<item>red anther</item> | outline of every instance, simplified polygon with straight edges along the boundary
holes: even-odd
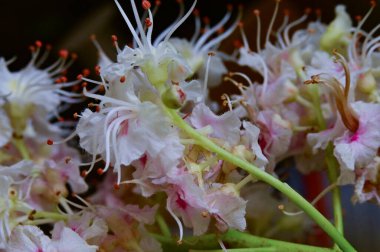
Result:
[[[120,78],[120,82],[123,83],[125,82],[126,78],[125,76],[121,76]]]
[[[151,5],[150,1],[146,0],[143,0],[142,3],[142,7],[146,10],[150,9]]]
[[[227,4],[227,9],[228,11],[232,11],[233,9],[233,5],[231,4]]]
[[[321,17],[322,13],[321,9],[319,8],[318,7],[315,11],[315,12],[317,16],[317,17]]]
[[[54,142],[50,139],[48,139],[47,142],[48,145],[53,145]]]
[[[112,35],[111,38],[113,42],[117,42],[118,38],[116,35]]]
[[[72,59],[75,60],[79,57],[78,56],[76,53],[72,53],[71,56]]]
[[[284,9],[284,15],[286,16],[290,16],[290,10],[288,9]]]
[[[62,82],[61,79],[61,78],[59,78],[55,80],[55,84],[56,83],[58,84]]]
[[[304,12],[307,16],[308,15],[312,12],[312,9],[308,7],[308,8],[305,9]]]
[[[183,2],[183,0],[177,0],[175,1],[179,4],[182,4]]]
[[[239,27],[242,28],[244,27],[244,22],[240,21],[238,24]]]
[[[362,16],[361,15],[357,15],[356,17],[355,15],[355,20],[358,21],[358,22],[362,20]]]
[[[82,171],[81,172],[81,177],[86,177],[87,176],[87,172],[88,171],[84,170]]]
[[[242,40],[237,39],[233,41],[233,43],[234,47],[238,49],[242,47],[243,47],[243,45],[241,41]]]
[[[373,0],[369,2],[371,3],[370,4],[372,8],[376,6],[376,2],[377,1]]]
[[[39,48],[43,47],[42,46],[42,42],[38,40],[36,42],[35,40],[35,45]]]
[[[105,172],[104,171],[102,168],[98,168],[97,170],[97,174],[100,175],[101,175]]]
[[[83,77],[84,76],[86,77],[90,75],[90,70],[86,68],[82,70]]]
[[[60,78],[61,82],[67,82],[68,81],[67,77],[63,76],[61,77]]]
[[[81,85],[82,89],[83,88],[87,87],[88,83],[87,82],[83,82]]]
[[[203,16],[203,21],[206,25],[210,24],[210,21],[209,17],[205,16],[204,18]]]
[[[152,24],[151,20],[149,19],[151,18],[146,18],[145,21],[145,25],[148,27],[150,27]]]
[[[96,106],[95,111],[98,112],[100,111],[100,106]]]
[[[96,40],[96,35],[95,34],[91,34],[90,37],[90,38],[92,41]]]
[[[73,115],[74,120],[75,119],[78,119],[79,117],[78,113],[76,111]]]
[[[59,56],[64,59],[66,59],[67,58],[69,54],[68,50],[64,49],[61,49],[59,52]]]
[[[199,16],[200,14],[200,13],[198,9],[194,9],[193,13],[195,16]]]
[[[72,87],[71,90],[71,91],[76,92],[79,90],[79,86],[77,85],[76,85]]]
[[[156,6],[160,6],[161,5],[161,1],[160,0],[156,0],[155,3]]]
[[[118,184],[114,184],[114,188],[115,190],[119,190],[120,189],[120,185]]]
[[[260,11],[258,9],[254,9],[253,11],[254,15],[259,16],[260,15]]]
[[[220,34],[224,33],[225,30],[224,27],[222,27],[216,31],[218,32],[216,33]]]
[[[94,70],[95,68],[95,73],[98,75],[100,75],[100,71],[101,67],[98,65],[96,66],[95,66]]]
[[[29,50],[32,52],[35,52],[36,50],[35,46],[31,46],[33,45],[29,46]]]
[[[57,120],[60,122],[64,122],[66,120],[62,117],[58,117]]]
[[[99,91],[102,92],[106,91],[105,90],[105,87],[103,85],[99,87]]]
[[[78,74],[76,78],[78,79],[76,80],[82,80],[83,76],[82,74]]]

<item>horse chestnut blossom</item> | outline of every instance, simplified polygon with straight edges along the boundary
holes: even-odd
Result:
[[[313,10],[309,8],[298,18],[291,20],[288,10],[284,12],[281,25],[277,27],[280,5],[280,0],[274,1],[274,10],[269,24],[263,24],[259,9],[252,10],[257,31],[253,50],[248,22],[243,22],[244,8],[228,5],[225,15],[216,21],[201,17],[201,11],[196,9],[197,1],[177,1],[179,8],[176,19],[156,35],[158,13],[165,3],[129,0],[131,12],[125,9],[121,1],[115,0],[115,9],[119,10],[129,30],[131,41],[123,48],[116,34],[111,36],[116,53],[115,59],[109,58],[94,35],[90,37],[99,55],[94,75],[85,68],[74,81],[67,81],[68,69],[77,56],[65,50],[59,51],[59,59],[49,66],[44,66],[51,48],[37,40],[31,48],[32,60],[19,71],[8,70],[13,60],[0,59],[0,251],[138,251],[215,251],[272,249],[278,251],[333,251],[333,249],[295,243],[316,240],[323,229],[341,251],[356,251],[343,235],[343,223],[339,190],[341,185],[351,185],[354,190],[352,202],[380,204],[380,141],[379,48],[378,25],[366,33],[363,28],[375,7],[373,1],[367,14],[354,25],[344,5],[335,6],[336,17],[328,24],[322,23],[321,11],[315,10],[317,18],[313,21]],[[310,203],[288,185],[284,174],[292,176],[288,162],[301,172],[317,174],[322,179],[327,169],[329,183]],[[325,207],[318,209],[316,203],[328,193],[332,193],[334,224],[324,216],[330,210]],[[174,35],[194,13],[194,33],[180,39]],[[222,42],[233,35],[240,37],[232,54],[222,51]],[[224,85],[232,85],[237,93],[224,92],[220,100],[213,100],[209,94]],[[76,102],[74,119],[68,119],[65,112]],[[319,190],[322,186],[316,178],[314,186]],[[80,107],[84,101],[89,106]]]

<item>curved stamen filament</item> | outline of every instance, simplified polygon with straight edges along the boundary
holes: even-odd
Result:
[[[275,9],[270,22],[267,32],[266,36],[265,45],[268,44],[271,32],[278,12],[280,0],[276,0],[276,2]]]
[[[336,58],[336,61],[340,63],[344,69],[345,75],[345,85],[344,94],[347,100],[349,94],[351,78],[350,75],[350,73],[347,61],[346,60],[342,55],[335,50],[334,49],[333,54]]]
[[[333,183],[327,187],[319,194],[315,197],[311,203],[313,206],[322,199],[325,195],[331,191],[336,187],[337,187],[337,183]],[[278,206],[278,209],[282,211],[282,213],[288,216],[296,216],[304,213],[304,211],[290,212],[285,210],[285,206],[282,204]]]

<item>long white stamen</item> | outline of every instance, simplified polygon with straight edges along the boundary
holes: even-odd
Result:
[[[177,22],[183,17],[185,8],[183,1],[182,0],[179,4],[180,8],[179,13],[177,17],[172,24],[171,24],[163,31],[158,35],[154,42],[154,47],[157,47],[160,42],[162,42],[162,41],[169,32],[170,31],[172,27],[174,27]]]
[[[128,26],[129,29],[132,35],[136,41],[140,48],[144,48],[144,47],[138,36],[135,31],[134,28],[131,23],[126,14],[123,10],[121,6],[118,1],[119,0],[114,0],[114,1]]]
[[[203,34],[197,42],[195,46],[194,47],[194,51],[198,51],[200,48],[212,34],[216,32],[222,28],[227,22],[230,19],[232,12],[230,9],[225,16],[214,26],[212,27]]]
[[[138,11],[136,7],[135,0],[130,0],[132,8],[136,23],[137,23],[138,30],[140,31],[140,34],[142,41],[149,51],[151,50],[151,44],[148,44],[145,32],[142,26],[142,25]]]
[[[258,10],[254,10],[254,13],[256,17],[257,29],[256,38],[256,42],[257,52],[260,53],[261,51],[261,23],[260,12]]]
[[[361,28],[365,22],[371,14],[375,6],[375,4],[371,3],[372,5],[368,12],[367,13],[361,21],[359,22],[357,27],[352,38],[352,42],[350,43],[349,48],[350,56],[353,56],[353,58],[356,62],[358,59],[358,54],[357,50],[356,43],[358,39],[358,35]]]
[[[265,45],[267,45],[269,41],[269,40],[272,30],[274,24],[278,11],[280,0],[276,0],[276,3],[274,12],[271,19],[270,24],[268,28],[266,36]]]
[[[282,31],[284,30],[288,23],[289,19],[289,15],[285,14],[283,22],[279,28],[276,33],[277,39],[277,40],[279,43],[281,47],[281,48],[285,49],[286,47],[284,40],[282,36]]]
[[[170,206],[169,200],[167,200],[167,202],[166,207],[169,213],[173,218],[176,222],[179,228],[179,238],[178,242],[181,242],[183,238],[183,227],[181,222],[179,218],[175,215]]]
[[[228,252],[228,251],[223,243],[224,242],[220,239],[217,239],[218,242],[220,246],[223,251],[224,252]]]
[[[242,14],[242,13],[240,10],[238,16],[233,24],[224,32],[222,34],[211,40],[201,48],[201,51],[204,52],[208,51],[214,46],[218,44],[226,38],[232,34],[232,33],[236,28],[240,21]]]
[[[69,136],[62,140],[54,141],[53,140],[52,144],[56,145],[60,144],[65,143],[74,138],[77,134],[77,133],[75,130],[74,132],[69,135]]]
[[[199,15],[196,15],[195,18],[195,30],[193,35],[190,41],[190,42],[192,45],[196,42],[195,41],[198,37],[200,33],[201,27],[201,21]]]
[[[247,37],[244,30],[243,25],[239,25],[239,29],[242,37],[244,48],[245,50],[250,51],[250,49]]]
[[[185,16],[180,19],[171,29],[165,37],[164,41],[165,43],[168,42],[168,41],[172,35],[177,29],[177,28],[181,26],[191,14],[196,6],[197,0],[195,0],[189,11],[185,14]]]
[[[208,56],[206,66],[204,82],[203,90],[202,95],[203,95],[202,100],[203,102],[206,99],[207,93],[208,82],[209,70],[211,58],[214,54],[215,53],[209,53]]]
[[[368,49],[371,45],[368,44],[368,42],[373,41],[373,40],[371,40],[374,33],[380,28],[380,24],[379,24],[374,28],[373,28],[370,32],[366,37],[366,38],[363,43],[362,50],[362,62],[365,59],[367,54],[366,53]],[[376,38],[378,39],[380,38]],[[375,38],[374,41],[375,40],[376,40]]]
[[[290,40],[289,33],[290,29],[300,24],[306,20],[308,16],[309,15],[305,14],[303,16],[296,20],[292,22],[285,28],[284,32],[284,36],[287,47],[288,46],[290,45]]]
[[[149,18],[151,22],[151,24],[148,28],[147,36],[147,40],[150,47],[152,44],[152,37],[153,27],[154,23],[152,14],[150,10],[148,9]]]

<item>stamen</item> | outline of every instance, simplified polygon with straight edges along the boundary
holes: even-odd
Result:
[[[296,20],[292,22],[285,28],[284,33],[284,37],[285,41],[288,46],[290,45],[290,40],[289,33],[290,29],[300,24],[306,20],[308,16],[309,12],[310,14],[310,9],[306,9],[305,14],[303,16]]]
[[[187,13],[186,13],[184,17],[183,17],[173,26],[165,37],[164,41],[165,43],[168,42],[168,41],[172,35],[177,29],[177,28],[181,26],[191,14],[196,6],[197,0],[194,0],[194,2],[193,4]]]
[[[242,37],[245,50],[250,51],[248,40],[246,35],[244,31],[244,24],[243,22],[239,22],[239,24],[238,24],[240,32]]]
[[[198,51],[207,40],[210,36],[222,28],[227,22],[230,18],[232,13],[232,8],[230,7],[229,6],[228,11],[224,17],[215,25],[209,29],[201,36],[194,47],[194,51]]]
[[[204,52],[209,50],[214,46],[218,44],[226,38],[231,35],[239,23],[241,19],[242,15],[242,8],[239,8],[239,12],[237,17],[234,23],[222,34],[211,40],[201,48],[201,51]]]
[[[321,200],[326,194],[330,192],[335,188],[337,187],[337,183],[333,183],[327,187],[320,193],[315,197],[311,203],[311,205],[315,206],[315,204]],[[290,212],[285,210],[285,206],[282,204],[278,206],[278,209],[284,214],[288,216],[296,216],[304,213],[304,211]]]
[[[174,22],[169,25],[165,30],[158,35],[154,42],[154,47],[157,47],[160,42],[162,42],[162,41],[169,32],[171,29],[171,28],[175,26],[177,22],[181,19],[184,14],[185,7],[183,1],[180,1],[179,4],[180,9],[177,17],[174,21]]]
[[[181,222],[179,218],[175,215],[170,206],[169,200],[167,200],[166,209],[167,209],[169,213],[173,218],[176,222],[179,228],[179,240],[176,242],[180,244],[182,242],[183,236],[183,227]]]
[[[117,6],[117,7],[122,15],[131,33],[134,38],[135,42],[136,41],[140,48],[144,48],[144,47],[137,34],[136,33],[134,28],[131,23],[126,14],[119,3],[118,0],[114,0],[114,1]]]
[[[190,41],[191,44],[194,44],[195,41],[198,37],[200,33],[201,27],[201,22],[199,14],[199,10],[195,9],[193,12],[193,13],[195,17],[194,19],[195,23],[195,30],[193,35]]]
[[[361,19],[356,28],[353,36],[352,39],[353,43],[352,41],[349,46],[349,50],[350,60],[351,58],[354,59],[356,61],[358,61],[358,54],[356,45],[356,41],[358,41],[358,35],[361,29],[361,28],[365,22],[371,14],[374,9],[376,5],[376,1],[370,1],[371,6],[367,13],[364,17],[365,18]]]
[[[269,42],[270,35],[272,31],[273,26],[276,18],[279,6],[279,4],[281,0],[276,0],[276,3],[274,12],[272,16],[272,18],[270,22],[270,24],[268,28],[266,36],[265,44],[266,46]]]
[[[256,8],[253,12],[256,17],[257,25],[256,43],[257,51],[259,54],[261,51],[261,24],[260,11],[257,9]]]
[[[209,52],[208,55],[206,66],[204,82],[203,90],[202,95],[202,101],[204,101],[206,99],[208,83],[209,70],[210,66],[211,57],[215,55],[215,53],[213,52]]]
[[[145,45],[146,45],[148,50],[150,51],[151,50],[151,46],[147,41],[146,35],[142,26],[141,20],[136,7],[135,0],[130,0],[133,12],[138,29],[141,37],[144,44]],[[146,0],[143,0],[149,3],[150,6],[150,2]]]

